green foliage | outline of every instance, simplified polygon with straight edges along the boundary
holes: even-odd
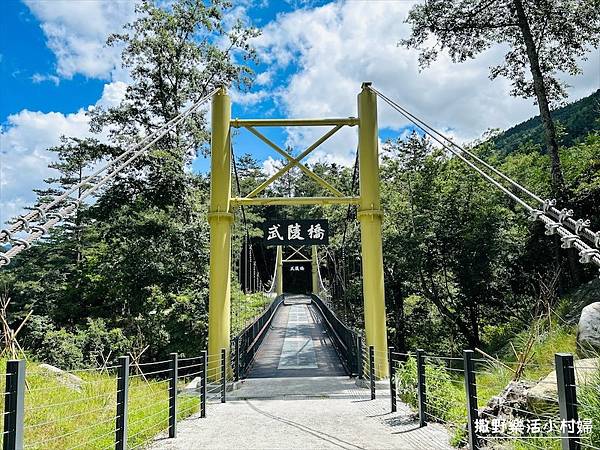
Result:
[[[534,86],[536,80],[531,78],[530,70],[537,66],[550,99],[555,100],[566,97],[565,84],[558,76],[561,72],[580,73],[579,59],[595,49],[600,41],[600,14],[597,0],[550,0],[542,3],[511,0],[507,2],[487,2],[483,0],[435,0],[413,6],[406,21],[412,25],[412,33],[409,39],[402,40],[406,46],[421,49],[420,64],[427,67],[441,52],[447,52],[454,62],[463,62],[472,59],[494,45],[504,45],[507,50],[503,63],[490,69],[491,79],[502,75],[512,82],[512,96],[533,97],[540,92]],[[532,49],[527,39],[533,39],[534,45]],[[519,15],[519,8],[523,8],[523,15]]]
[[[600,110],[598,106],[600,99],[600,90],[597,91],[588,96],[562,107],[555,109],[552,113],[553,118],[564,128],[564,133],[560,140],[561,144],[565,146],[571,146],[584,139],[589,133],[600,130]],[[540,116],[536,116],[510,128],[491,139],[498,151],[504,154],[508,154],[516,150],[523,145],[530,142],[535,148],[544,149],[544,132]],[[565,176],[570,172],[565,166]]]
[[[35,350],[39,355],[43,355],[45,362],[63,369],[69,370],[81,367],[83,358],[81,337],[77,335],[68,332],[64,329],[54,330],[46,332],[39,348]]]
[[[426,393],[428,415],[426,420],[437,421],[450,425],[454,432],[450,443],[455,446],[465,439],[466,411],[465,396],[461,378],[452,376],[449,371],[439,364],[427,362],[425,365]],[[400,399],[414,408],[418,408],[417,389],[417,372],[416,359],[410,355],[406,362],[402,363],[396,371],[397,392]]]
[[[598,370],[595,375],[588,384],[578,389],[578,400],[581,406],[578,412],[581,419],[591,419],[593,424],[592,433],[581,440],[585,444],[598,447],[600,444],[600,429],[597,425],[600,421],[600,370]]]

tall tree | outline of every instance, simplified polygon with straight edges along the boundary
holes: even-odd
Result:
[[[490,75],[492,79],[502,75],[512,81],[511,95],[527,98],[535,97],[544,127],[546,148],[551,157],[552,190],[556,197],[565,197],[565,186],[559,153],[557,135],[550,109],[552,103],[566,97],[565,84],[557,77],[561,71],[574,75],[580,73],[579,60],[585,58],[590,49],[596,49],[600,43],[600,0],[535,0],[525,2],[521,0],[431,0],[411,8],[407,21],[413,26],[411,38],[402,41],[405,46],[421,49],[420,62],[422,68],[437,58],[440,51],[446,50],[454,62],[462,62],[472,58],[495,44],[507,44],[509,48],[502,64],[491,68]],[[429,36],[435,37],[437,41],[431,46]]]
[[[186,105],[204,96],[217,85],[249,84],[251,71],[243,62],[255,55],[248,41],[258,33],[255,29],[246,27],[240,21],[228,26],[231,3],[223,0],[179,0],[164,3],[153,0],[143,0],[136,8],[138,19],[125,27],[125,32],[110,36],[107,42],[110,46],[123,45],[122,64],[129,72],[132,80],[121,103],[115,107],[106,109],[98,108],[92,112],[92,129],[98,131],[107,128],[114,141],[128,143],[155,130],[178,115]],[[207,149],[209,134],[205,108],[189,116],[187,120],[158,142],[145,157],[140,159],[130,170],[128,178],[121,183],[118,189],[128,197],[141,193],[154,205],[164,208],[172,206],[184,208],[186,174],[184,170],[199,149]]]

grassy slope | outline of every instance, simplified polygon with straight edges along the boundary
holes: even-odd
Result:
[[[83,371],[74,373],[84,380],[81,391],[75,390],[58,381],[56,377],[41,371],[36,363],[27,362],[27,387],[25,399],[25,447],[37,449],[63,449],[70,448],[93,449],[114,448],[116,406],[116,379],[114,375]],[[129,430],[129,446],[136,447],[148,442],[168,425],[168,381],[146,381],[140,376],[130,377],[128,426]],[[186,396],[179,396],[179,418],[187,417],[199,409],[199,399]],[[3,360],[2,367],[6,367]]]
[[[431,359],[426,367],[427,391],[428,405],[432,414],[446,424],[453,433],[452,443],[458,446],[465,437],[464,427],[466,422],[466,402],[463,377],[459,371],[447,369],[442,361]],[[575,327],[571,325],[559,325],[554,323],[538,335],[538,338],[533,346],[533,357],[522,379],[535,382],[543,378],[553,370],[554,354],[560,352],[575,353]],[[492,397],[498,395],[512,379],[511,370],[496,362],[478,362],[476,366],[477,376],[478,406],[484,407]],[[600,373],[597,382],[586,389],[579,389],[581,407],[580,418],[592,418],[595,423],[600,423]],[[416,383],[416,369],[413,361],[409,361],[404,368],[397,372],[399,380],[399,393],[403,400],[416,407],[416,396],[414,387]],[[559,448],[559,442],[554,439],[512,442],[514,449]],[[528,330],[516,336],[512,341],[518,351],[529,334]],[[507,352],[501,360],[509,367],[515,367],[515,357]],[[597,430],[586,442],[596,446],[600,445],[600,430]]]

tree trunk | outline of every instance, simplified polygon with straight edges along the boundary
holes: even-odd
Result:
[[[523,5],[522,0],[513,0],[517,15],[518,24],[522,34],[529,62],[534,85],[534,89],[538,104],[545,133],[545,142],[551,158],[552,191],[554,196],[559,199],[564,199],[565,193],[565,185],[562,171],[555,126],[551,116],[544,79],[540,66],[537,50]]]

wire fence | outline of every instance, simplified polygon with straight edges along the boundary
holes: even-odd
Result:
[[[573,356],[568,354],[555,354],[555,364],[504,363],[492,358],[476,358],[473,351],[465,350],[463,357],[427,355],[421,349],[414,353],[402,353],[388,350],[392,412],[396,410],[397,399],[411,406],[418,412],[420,425],[424,427],[428,423],[441,423],[451,431],[451,443],[456,446],[474,449],[495,448],[540,449],[600,449],[600,363],[584,364],[573,360]],[[377,359],[376,353],[371,347],[363,359],[366,366],[365,377],[378,377],[370,365]]]
[[[211,400],[226,401],[227,383],[234,379],[230,354],[223,349],[220,354],[208,356],[204,351],[200,356],[180,358],[174,353],[168,360],[139,363],[131,357],[120,357],[118,365],[99,368],[64,371],[43,365],[35,365],[28,371],[24,360],[7,360],[5,373],[1,374],[3,402],[0,402],[3,427],[0,442],[4,449],[98,449],[109,448],[124,449],[144,447],[160,433],[167,433],[171,438],[176,436],[178,421],[195,414],[206,418],[206,406]]]

